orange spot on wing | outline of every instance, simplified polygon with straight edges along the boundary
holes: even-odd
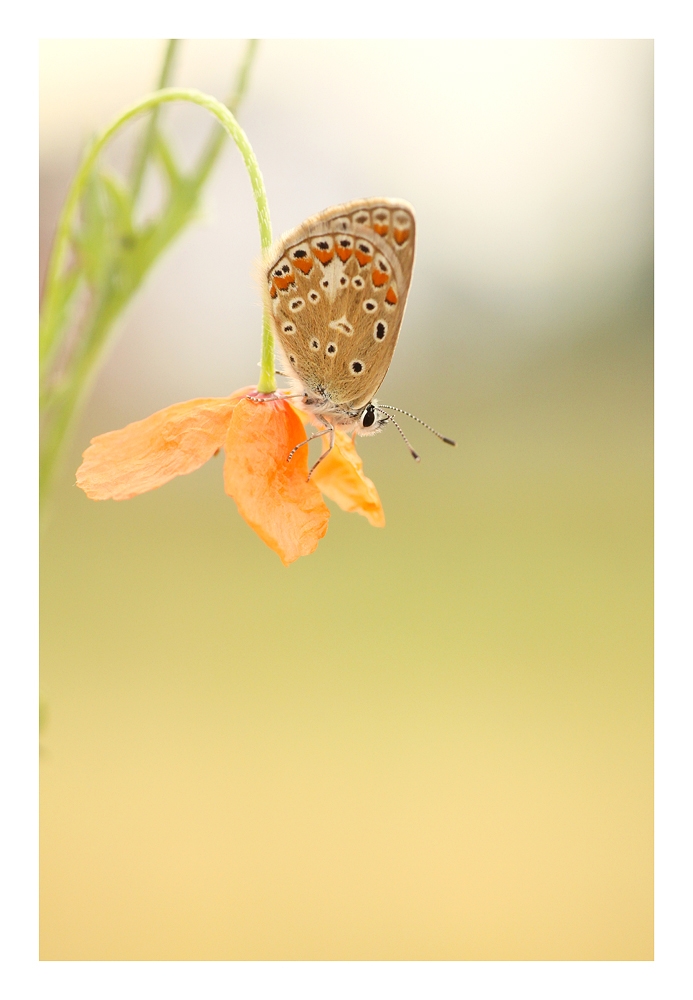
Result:
[[[363,474],[363,463],[355,448],[353,441],[347,433],[337,428],[335,432],[335,443],[331,452],[318,465],[312,478],[322,492],[347,512],[356,512],[366,517],[372,526],[383,527],[385,523],[383,508],[375,486],[372,481]],[[323,445],[323,453],[327,447],[326,439]]]
[[[373,228],[378,235],[384,236],[388,233],[389,225],[385,224],[378,223],[373,225]]]
[[[372,279],[373,283],[376,287],[380,287],[386,283],[389,279],[388,274],[377,269],[374,269],[372,273]]]
[[[410,233],[410,229],[400,229],[394,228],[394,237],[397,244],[400,245],[404,244],[409,237]]]
[[[291,270],[288,274],[284,274],[281,276],[274,276],[274,283],[279,291],[284,291],[296,282],[294,280],[294,275]]]
[[[176,476],[193,472],[211,458],[224,443],[233,412],[241,397],[254,388],[249,386],[226,398],[200,398],[172,405],[124,428],[95,437],[83,455],[83,461],[76,475],[76,484],[93,500],[124,500],[160,487]]]
[[[328,264],[332,260],[334,256],[334,249],[322,250],[317,248],[313,248],[313,252],[320,262],[324,265]]]
[[[270,295],[272,299],[273,299],[277,298],[278,292],[273,282],[270,288]]]
[[[369,263],[373,260],[373,253],[366,253],[362,251],[357,248],[355,252],[356,257],[359,264],[362,267]]]
[[[314,262],[311,257],[302,258],[294,259],[294,266],[298,268],[304,275],[308,275],[314,266]]]
[[[353,252],[353,247],[344,247],[338,246],[336,250],[338,256],[343,263],[344,263],[352,256]]]
[[[387,291],[385,298],[386,302],[391,305],[397,305],[398,298],[393,286],[390,286]]]
[[[285,565],[314,551],[327,529],[329,512],[314,481],[308,479],[308,447],[300,448],[289,463],[287,458],[292,449],[306,438],[302,423],[288,402],[280,400],[257,402],[242,398],[235,409],[228,430],[225,445],[224,483],[227,494],[235,500],[242,516],[270,548],[278,554]]]

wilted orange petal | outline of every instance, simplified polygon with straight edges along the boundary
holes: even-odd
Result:
[[[124,428],[95,437],[83,455],[83,461],[76,475],[77,485],[93,500],[125,500],[163,485],[176,476],[190,473],[206,463],[224,443],[234,407],[254,387],[249,387],[224,398],[200,398],[172,405]]]
[[[308,447],[301,448],[288,463],[287,458],[293,447],[305,439],[303,425],[289,404],[279,400],[259,402],[243,399],[236,407],[229,428],[225,448],[224,482],[227,494],[235,500],[242,516],[270,548],[277,552],[285,565],[314,551],[327,529],[329,512],[316,485],[308,479]]]
[[[340,429],[336,429],[334,446],[330,453],[321,461],[313,474],[312,479],[322,492],[347,512],[357,512],[366,517],[372,526],[383,527],[385,523],[384,512],[375,486],[372,481],[363,474],[363,463],[350,436]],[[327,449],[327,441],[324,437],[323,451]]]
[[[234,499],[242,516],[266,544],[275,551],[286,567],[300,556],[310,555],[326,532],[330,514],[316,485],[308,479],[308,448],[300,448],[289,463],[287,459],[292,449],[306,438],[303,425],[290,405],[278,399],[255,403],[243,398],[235,409],[226,441],[226,460],[224,464],[224,484],[227,494]]]

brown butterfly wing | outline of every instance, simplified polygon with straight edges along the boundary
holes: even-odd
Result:
[[[307,389],[327,395],[337,408],[358,408],[371,400],[387,373],[399,333],[411,277],[414,256],[415,226],[413,210],[406,202],[384,199],[369,199],[338,206],[311,218],[281,239],[272,249],[266,276],[270,310],[279,342],[291,371]]]

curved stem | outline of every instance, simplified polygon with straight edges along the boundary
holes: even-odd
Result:
[[[66,263],[75,216],[85,184],[101,150],[122,125],[143,112],[174,101],[186,101],[203,107],[216,117],[234,141],[242,156],[250,179],[256,206],[262,250],[267,249],[273,242],[268,204],[261,172],[254,153],[245,133],[230,110],[218,100],[195,89],[179,88],[168,88],[153,93],[142,99],[125,111],[95,139],[85,154],[73,182],[58,223],[55,242],[48,269],[44,305],[44,321],[40,346],[40,356],[44,357],[52,347],[52,314],[56,306],[57,279]],[[273,334],[269,317],[264,316],[263,336],[261,392],[275,391]]]
[[[251,67],[255,57],[258,45],[258,39],[248,40],[233,92],[226,102],[227,107],[235,115],[247,89]],[[195,182],[201,186],[207,178],[222,147],[226,135],[222,129],[215,129],[195,171]]]
[[[136,156],[131,183],[131,197],[133,203],[138,199],[149,155],[153,146],[158,124],[158,105],[151,114],[146,130],[141,142]],[[157,87],[158,91],[168,86],[172,72],[174,60],[179,43],[179,39],[168,39],[164,59]]]

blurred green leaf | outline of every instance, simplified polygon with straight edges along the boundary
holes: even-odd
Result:
[[[79,223],[68,237],[75,256],[63,267],[49,268],[40,334],[42,364],[40,393],[42,433],[41,458],[41,496],[45,496],[62,443],[84,389],[113,326],[155,262],[186,225],[198,216],[201,193],[227,135],[220,127],[213,134],[191,175],[186,177],[179,170],[169,146],[158,129],[158,106],[153,112],[137,152],[130,184],[101,166],[92,169],[84,184],[79,205]],[[135,213],[145,173],[153,167],[160,175],[167,197],[159,214],[138,227],[135,223]],[[244,94],[257,42],[249,41],[229,103],[235,111]],[[169,40],[158,88],[167,85],[177,42]],[[75,308],[75,293],[80,286],[85,286],[90,294],[85,307]]]
[[[80,264],[86,279],[93,292],[107,295],[110,285],[120,286],[132,284],[134,274],[126,275],[133,271],[132,262],[137,241],[132,220],[132,207],[129,192],[115,176],[99,171],[94,171],[87,182],[82,213],[82,224],[74,240]]]

